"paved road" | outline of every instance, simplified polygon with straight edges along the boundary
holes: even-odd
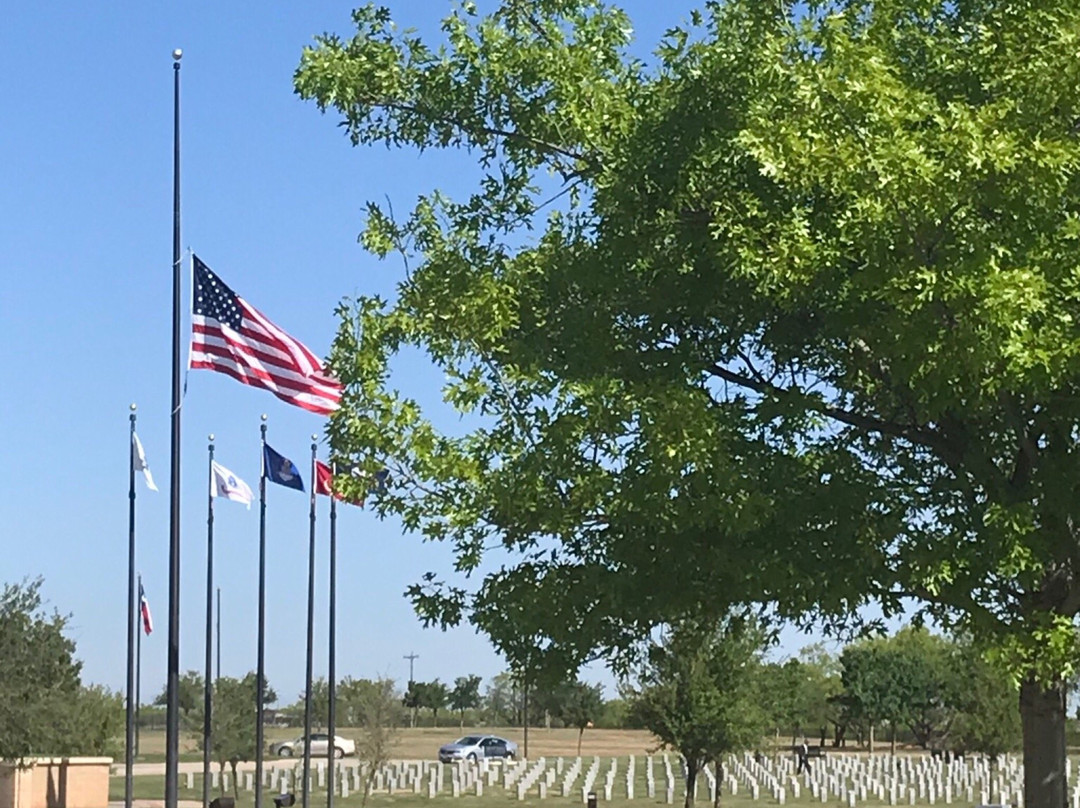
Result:
[[[165,775],[165,762],[159,763],[137,763],[133,765],[133,775]],[[292,768],[301,763],[301,758],[282,758],[275,757],[265,759],[264,764],[265,769],[276,768]],[[180,761],[178,765],[178,771],[182,774],[189,772],[201,774],[203,765],[202,761]],[[255,761],[244,761],[237,764],[237,770],[242,772],[255,771]],[[118,764],[114,763],[112,768],[113,774],[124,774],[124,763]],[[355,758],[338,759],[345,764],[353,764],[357,762]],[[326,758],[312,758],[312,767],[316,768],[320,760],[324,762]],[[212,769],[217,770],[217,764],[213,763]],[[230,771],[228,766],[225,771]]]

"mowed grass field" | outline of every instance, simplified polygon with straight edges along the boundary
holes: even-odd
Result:
[[[464,734],[495,734],[518,743],[524,754],[524,734],[521,728],[467,727],[463,730],[453,726],[436,728],[406,728],[401,730],[392,756],[398,759],[436,759],[438,747],[452,741]],[[656,742],[649,732],[638,730],[587,729],[582,737],[581,755],[608,757],[645,754],[656,748]],[[528,757],[576,757],[578,734],[576,729],[546,729],[529,727]],[[139,755],[138,760],[142,762],[156,762],[164,760],[165,732],[143,730],[140,734]],[[302,735],[302,730],[293,728],[267,727],[265,734],[268,743],[295,739]],[[181,738],[181,760],[201,760],[195,736],[186,732]],[[337,735],[347,738],[356,738],[357,732],[349,728],[338,728]]]

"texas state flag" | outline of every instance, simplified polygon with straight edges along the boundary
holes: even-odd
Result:
[[[147,635],[151,635],[153,628],[153,623],[150,608],[142,585],[140,581],[139,588],[139,605],[143,631]]]

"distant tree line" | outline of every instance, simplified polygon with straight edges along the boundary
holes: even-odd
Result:
[[[931,751],[978,752],[992,755],[1015,749],[1021,740],[1017,690],[1009,674],[966,638],[953,639],[932,634],[924,628],[905,627],[892,636],[863,639],[847,645],[837,657],[829,654],[819,645],[806,648],[795,658],[764,665],[761,672],[770,726],[778,739],[789,734],[793,743],[802,738],[835,747],[868,746],[886,738],[892,747],[900,740]]]
[[[754,667],[755,697],[762,705],[763,730],[775,745],[795,744],[805,739],[812,745],[867,747],[872,741],[909,744],[928,750],[993,752],[1014,749],[1020,739],[1016,692],[1009,677],[969,641],[938,636],[923,628],[906,627],[894,635],[857,640],[833,655],[820,644],[808,646],[791,659],[765,660],[766,645]],[[478,675],[457,677],[451,685],[438,680],[413,682],[398,692],[411,726],[503,727],[576,728],[647,729],[631,675],[613,698],[605,698],[601,687],[574,678],[563,680],[537,679],[525,699],[522,675],[503,671],[484,685]],[[356,720],[351,711],[355,690],[373,685],[367,680],[344,679],[338,686],[338,726],[352,726]],[[327,682],[319,678],[313,688],[314,724],[324,729],[328,705]],[[303,725],[303,695],[277,712],[293,726]]]
[[[969,639],[938,636],[923,628],[907,627],[892,635],[857,640],[833,655],[819,645],[806,648],[793,658],[770,662],[765,633],[749,618],[734,616],[717,625],[675,624],[641,656],[641,664],[624,679],[616,698],[605,699],[601,687],[573,677],[555,677],[520,671],[497,674],[484,688],[480,675],[459,676],[451,683],[414,681],[401,690],[391,679],[343,678],[337,686],[337,726],[361,730],[374,758],[387,752],[391,731],[408,722],[427,725],[567,727],[578,731],[578,745],[588,727],[644,728],[692,762],[689,774],[735,749],[807,742],[839,747],[904,742],[929,750],[996,755],[1018,747],[1020,732],[1016,685],[997,662]],[[66,617],[46,610],[37,581],[5,586],[0,592],[0,760],[39,754],[120,754],[123,728],[123,701],[117,693],[82,684],[72,641],[65,636]],[[225,677],[214,683],[214,757],[222,766],[252,757],[255,676]],[[189,671],[180,678],[179,704],[185,729],[201,737],[203,684],[200,674]],[[326,728],[329,702],[328,684],[319,678],[311,691],[315,727]],[[296,702],[274,711],[275,719],[298,727],[304,718],[302,693]],[[691,714],[679,715],[689,692],[703,692]],[[266,704],[276,703],[278,695],[268,686]],[[144,708],[149,718],[158,710]]]

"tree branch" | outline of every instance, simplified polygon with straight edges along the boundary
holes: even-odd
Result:
[[[887,421],[856,413],[815,400],[796,391],[774,385],[759,377],[750,377],[740,374],[715,363],[706,367],[706,371],[712,375],[739,386],[761,394],[781,398],[798,395],[804,399],[809,409],[866,433],[877,433],[905,439],[933,450],[949,464],[958,464],[963,456],[946,438],[929,429]]]
[[[540,151],[561,156],[568,159],[584,163],[595,169],[601,165],[596,156],[573,150],[518,131],[507,130],[484,124],[471,126],[455,116],[436,114],[417,105],[397,101],[368,99],[362,102],[372,107],[388,109],[420,116],[433,122],[452,125],[466,135],[482,134],[527,143]],[[565,181],[571,179],[580,172],[572,172],[564,176]]]

